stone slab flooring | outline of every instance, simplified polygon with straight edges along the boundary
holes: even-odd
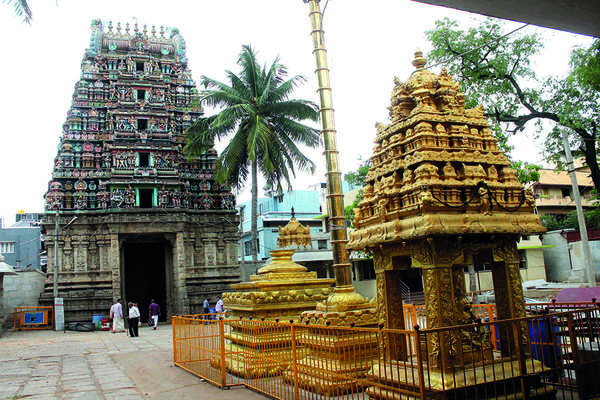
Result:
[[[172,364],[172,331],[170,325],[162,325],[155,331],[146,327],[140,329],[140,337],[130,338],[125,333],[113,334],[109,332],[69,332],[37,331],[5,332],[0,339],[0,399],[19,399],[38,400],[61,399],[109,400],[166,399],[264,399],[264,397],[243,388],[220,390]]]

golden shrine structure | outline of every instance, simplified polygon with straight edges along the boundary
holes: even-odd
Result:
[[[396,78],[389,109],[391,124],[378,124],[371,169],[367,174],[364,198],[355,210],[354,229],[347,247],[354,250],[370,250],[373,254],[376,273],[378,320],[388,328],[405,329],[401,294],[398,282],[401,269],[422,268],[428,329],[454,326],[472,323],[474,318],[467,300],[463,268],[471,264],[475,256],[479,262],[491,265],[498,319],[524,318],[525,312],[517,246],[520,236],[545,231],[533,211],[534,201],[531,193],[523,188],[509,162],[498,146],[481,107],[466,110],[464,95],[445,70],[438,75],[425,69],[426,61],[418,50],[413,63],[416,69],[404,84]],[[467,331],[453,330],[446,334],[430,335],[427,354],[429,365],[439,369],[438,373],[484,357],[492,350],[478,348]],[[405,356],[404,345],[389,343],[390,358],[400,360]],[[509,335],[501,334],[500,341],[511,340]]]
[[[289,248],[281,248],[270,251],[272,261],[258,270],[256,275],[251,276],[250,281],[231,285],[234,292],[224,293],[223,298],[227,308],[231,310],[233,316],[258,320],[286,321],[297,319],[303,311],[314,310],[317,303],[328,298],[334,279],[319,279],[316,272],[308,272],[307,268],[292,261],[294,250]],[[262,324],[254,324],[230,322],[231,331],[224,336],[230,341],[227,351],[232,355],[225,360],[227,369],[237,375],[245,377],[259,377],[279,374],[288,367],[286,361],[292,358],[291,339],[284,328],[280,329],[273,327],[266,330]],[[292,217],[287,226],[279,229],[278,246],[287,247],[294,245],[307,247],[311,244],[310,229],[301,225],[292,213]],[[281,361],[276,367],[265,367],[261,360],[271,357]],[[248,356],[257,362],[248,361]],[[235,357],[244,357],[243,361]]]

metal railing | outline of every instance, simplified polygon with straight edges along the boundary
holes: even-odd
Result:
[[[176,365],[222,388],[241,385],[274,398],[283,399],[398,399],[537,398],[590,399],[600,394],[600,380],[594,377],[600,367],[600,308],[586,305],[583,309],[537,315],[516,319],[484,322],[447,328],[396,330],[381,328],[350,328],[319,326],[302,323],[228,319],[207,320],[201,315],[173,317],[173,358]],[[491,306],[480,310],[484,316],[492,310]],[[411,320],[421,318],[418,314],[410,315]]]
[[[54,317],[53,307],[15,307],[13,314],[13,322],[15,330],[34,330],[53,329]]]

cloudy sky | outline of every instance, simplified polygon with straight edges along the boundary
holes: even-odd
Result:
[[[296,92],[298,97],[317,101],[308,6],[301,0],[247,0],[145,1],[29,0],[35,17],[31,26],[21,22],[7,5],[0,4],[0,39],[2,55],[0,66],[0,213],[6,227],[11,224],[17,211],[37,212],[43,210],[42,196],[46,191],[63,124],[70,105],[74,85],[79,78],[81,58],[89,43],[90,21],[94,18],[117,21],[178,27],[186,41],[189,64],[196,82],[203,75],[222,80],[226,69],[236,70],[235,62],[243,44],[253,44],[263,62],[270,62],[278,55],[292,74],[304,75],[308,82]],[[356,168],[358,157],[369,158],[377,121],[386,121],[394,75],[405,81],[414,68],[410,64],[415,49],[430,50],[423,32],[433,27],[435,20],[446,16],[473,24],[480,17],[465,13],[403,0],[329,0],[324,21],[331,73],[341,170],[345,172]],[[528,26],[524,31],[540,31],[552,46],[535,63],[540,74],[564,74],[568,66],[568,55],[573,45],[587,45],[590,38]],[[515,158],[535,162],[542,161],[541,148],[528,137],[516,142]],[[299,175],[294,185],[297,190],[324,179],[324,160],[321,150],[310,150],[309,154],[319,167],[315,176]],[[242,201],[249,197],[246,190],[240,196]],[[521,24],[510,24],[511,29]]]

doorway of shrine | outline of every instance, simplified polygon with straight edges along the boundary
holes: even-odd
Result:
[[[123,260],[124,294],[124,309],[127,302],[138,303],[142,322],[147,322],[149,315],[148,311],[152,298],[160,307],[162,311],[158,321],[166,321],[169,314],[168,305],[168,285],[170,280],[167,271],[172,259],[172,249],[167,240],[163,238],[139,236],[125,241],[122,248]]]
[[[423,286],[422,269],[418,268],[407,268],[409,269],[400,270],[398,275],[400,280],[408,287],[411,293],[422,293],[424,290]]]

